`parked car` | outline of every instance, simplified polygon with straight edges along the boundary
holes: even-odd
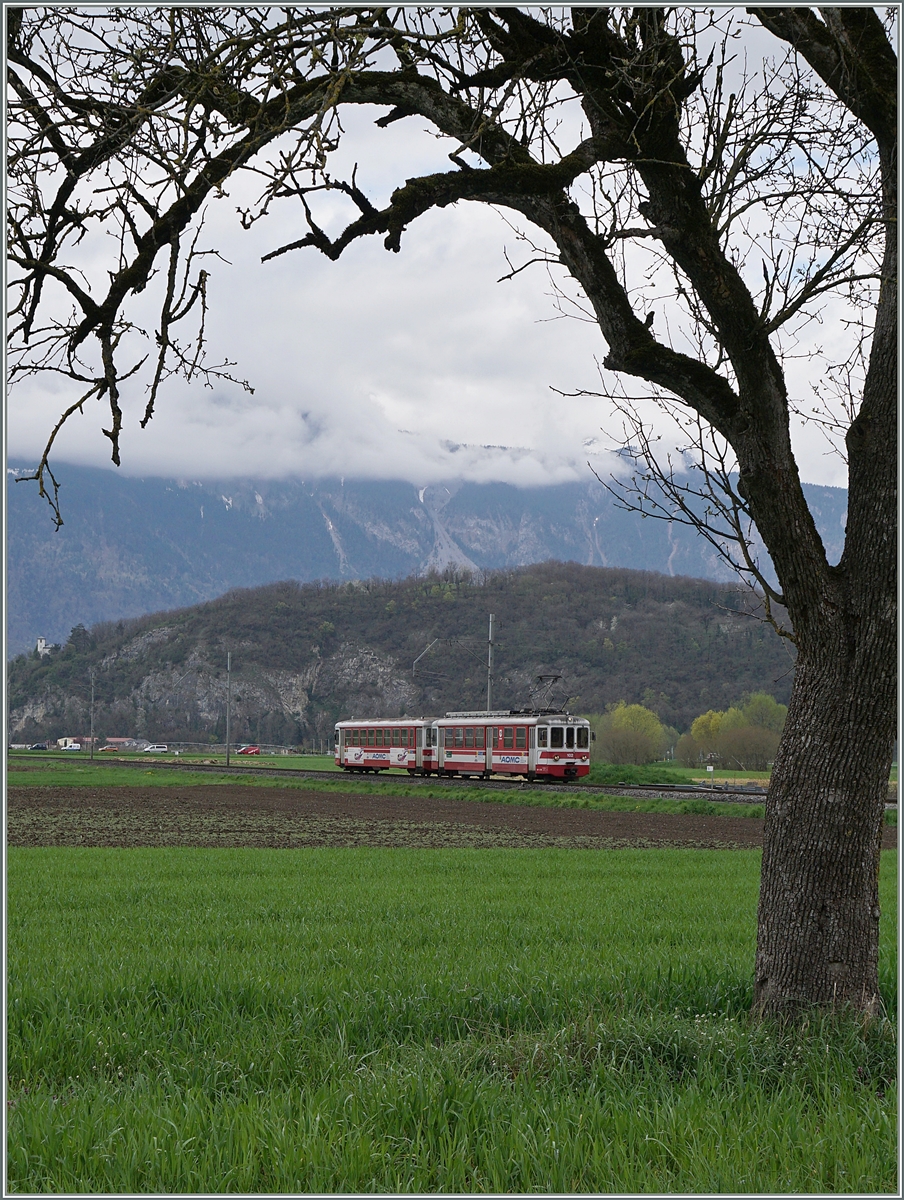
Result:
[[[46,751],[48,747],[45,743],[37,743],[29,746],[29,750],[38,751]]]
[[[154,744],[146,747],[145,746],[142,752],[147,753],[168,753],[168,746],[164,744]]]
[[[98,753],[119,753],[119,748],[115,746],[105,746],[99,749]]]
[[[238,755],[260,755],[261,753],[260,748],[255,745],[249,745],[243,747],[237,751]]]
[[[82,748],[81,744],[77,743],[69,743],[69,744],[61,748],[63,752],[69,752],[73,751],[80,752]]]

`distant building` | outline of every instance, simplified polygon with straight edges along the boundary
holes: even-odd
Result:
[[[36,651],[39,657],[43,657],[51,654],[52,646],[47,643],[45,637],[37,637]]]

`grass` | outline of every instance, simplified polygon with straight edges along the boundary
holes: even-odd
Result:
[[[51,751],[43,752],[9,751],[9,761],[22,765],[29,761],[33,763],[46,761],[76,766],[86,763],[95,768],[104,765],[115,771],[118,762],[164,762],[173,761],[226,766],[226,753],[214,754],[194,753],[166,754],[120,753],[109,755],[98,752],[92,762],[88,751],[76,752]],[[230,767],[252,767],[258,765],[273,769],[304,769],[314,771],[339,770],[332,755],[278,755],[242,756],[232,753],[230,757]]]
[[[109,850],[10,850],[8,854],[8,1063],[10,1079],[8,1190],[36,1192],[764,1192],[894,1192],[896,1044],[891,1024],[825,1018],[793,1031],[748,1022],[759,853],[706,851]],[[881,980],[885,1006],[896,1011],[895,854],[883,855]]]
[[[720,770],[709,773],[697,768],[688,768],[674,762],[663,762],[640,766],[610,764],[592,762],[589,775],[585,778],[587,782],[604,785],[615,785],[622,783],[645,786],[686,784],[696,786],[702,784],[734,782],[739,783],[751,783],[767,787],[769,779],[769,772],[751,772]]]
[[[446,784],[411,783],[405,776],[389,776],[379,781],[344,775],[335,782],[300,778],[276,780],[271,776],[255,776],[251,767],[247,776],[169,771],[164,767],[122,768],[103,763],[79,763],[32,759],[27,765],[27,770],[13,770],[9,780],[15,786],[96,787],[180,787],[230,785],[293,788],[337,794],[385,794],[389,788],[393,795],[420,798],[451,795],[462,800],[604,811],[756,817],[764,817],[763,803],[735,803],[709,800],[699,797],[688,800],[586,795],[513,787],[511,791],[494,790],[490,793],[475,786],[455,785],[452,792]]]

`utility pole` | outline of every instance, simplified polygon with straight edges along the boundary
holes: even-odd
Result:
[[[226,766],[229,767],[230,759],[231,713],[231,652],[227,652],[227,695],[226,718]]]
[[[95,669],[92,667],[90,671],[91,692],[90,715],[90,760],[93,761],[94,755],[94,714],[95,692]]]
[[[492,710],[492,692],[493,670],[493,655],[494,645],[493,641],[494,619],[494,614],[489,614],[489,621],[488,652],[487,677],[487,702],[486,707],[488,712]]]

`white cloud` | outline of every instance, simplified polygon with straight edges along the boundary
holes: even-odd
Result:
[[[478,204],[463,204],[424,216],[403,235],[401,254],[388,254],[377,237],[354,243],[336,264],[309,248],[261,264],[261,255],[304,234],[298,211],[287,203],[247,232],[240,230],[234,209],[252,198],[251,181],[235,181],[230,196],[211,207],[203,241],[218,248],[228,263],[210,259],[209,349],[211,362],[227,356],[255,388],[253,396],[226,382],[210,389],[173,380],[161,392],[155,416],[144,432],[137,427],[146,399],[142,384],[124,385],[123,471],[130,474],[223,478],[228,476],[398,478],[420,484],[455,478],[537,485],[589,478],[588,443],[602,472],[611,470],[600,428],[614,426],[606,400],[555,394],[600,386],[594,357],[606,354],[602,336],[592,323],[557,318],[544,268],[536,265],[504,283],[496,282],[507,270],[504,247],[522,262],[526,254],[499,214]],[[406,176],[446,167],[448,147],[411,120],[375,131],[371,112],[350,114],[343,157],[360,162],[359,181],[380,204]],[[63,382],[30,381],[13,391],[8,410],[9,451],[12,457],[35,457],[62,408],[76,397]],[[57,444],[57,459],[101,466],[109,460],[109,442],[99,433],[109,416],[95,400],[63,430]],[[820,438],[798,432],[804,478],[843,484],[843,472],[827,462]],[[334,234],[343,224],[342,202],[330,197],[329,226]]]

